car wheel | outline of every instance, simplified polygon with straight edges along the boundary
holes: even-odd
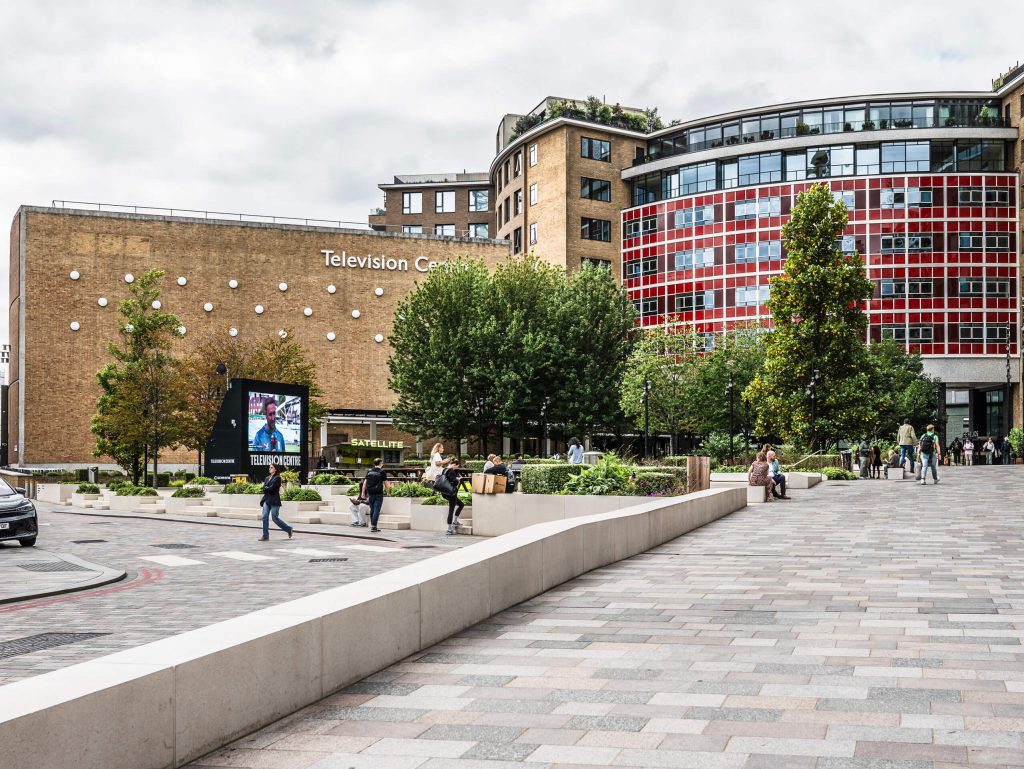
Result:
[[[33,547],[36,543],[36,537],[30,537],[32,538],[22,539],[20,541],[21,546],[26,547]]]

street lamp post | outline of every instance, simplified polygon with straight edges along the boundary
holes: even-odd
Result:
[[[644,392],[643,396],[644,410],[644,456],[645,462],[649,457],[649,405],[650,381],[645,377],[644,384]]]
[[[734,382],[731,372],[728,379],[727,389],[729,396],[729,432],[730,454],[730,465],[735,465],[734,454]]]
[[[813,454],[817,451],[816,430],[816,400],[817,396],[816,392],[819,376],[819,371],[816,367],[812,369],[812,375],[811,380],[807,388],[807,393],[810,397],[811,409],[810,421],[811,433],[811,450]]]
[[[547,458],[547,412],[550,401],[549,397],[545,396],[541,406],[542,437],[541,439],[540,454]]]
[[[1011,374],[1011,358],[1010,354],[1011,344],[1011,332],[1012,328],[1011,321],[1007,319],[1006,326],[1006,359],[1005,363],[1006,371],[1006,389],[1004,399],[1005,425],[1004,436],[1008,436],[1009,432],[1012,427],[1012,412],[1013,408],[1012,397]]]

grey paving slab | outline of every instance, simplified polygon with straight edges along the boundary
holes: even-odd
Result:
[[[327,746],[308,736],[312,723],[325,724],[334,734],[373,740],[363,749],[341,744],[320,766],[388,766],[373,759],[401,759],[409,766],[491,769],[520,762],[528,766],[716,767],[734,769],[939,769],[1024,766],[1024,467],[944,469],[939,486],[866,480],[794,492],[793,502],[753,506],[634,558],[593,571],[409,658],[337,697],[379,698],[387,707],[350,703],[314,706],[247,738],[262,767],[288,767],[281,732],[295,738],[286,745],[313,755]]]

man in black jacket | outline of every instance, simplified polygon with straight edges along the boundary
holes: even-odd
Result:
[[[383,458],[376,458],[372,468],[367,472],[362,485],[362,496],[366,498],[370,509],[370,516],[371,532],[379,532],[378,521],[384,498],[384,484],[387,479],[387,474],[383,467]]]

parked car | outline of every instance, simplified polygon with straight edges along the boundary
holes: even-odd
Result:
[[[11,540],[17,540],[22,546],[29,547],[35,545],[38,532],[38,517],[33,502],[24,495],[24,490],[20,488],[13,488],[0,478],[0,543]]]

